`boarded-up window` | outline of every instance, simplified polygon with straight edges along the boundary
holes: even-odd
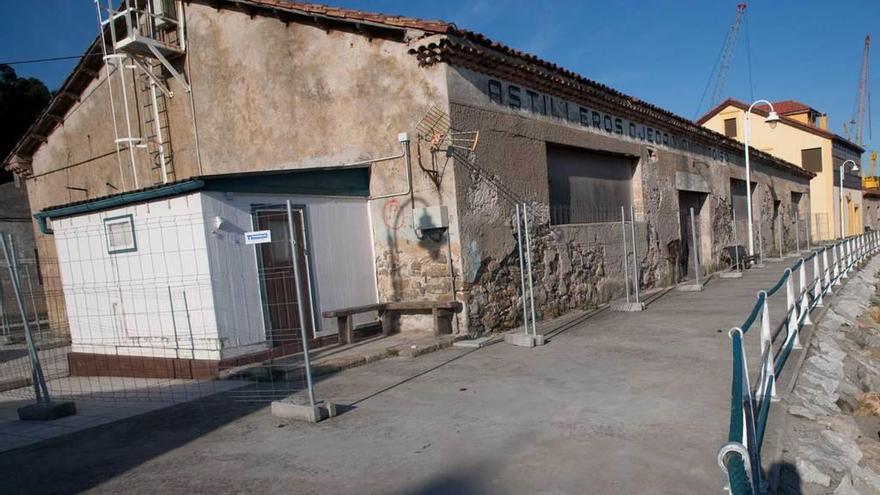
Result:
[[[585,223],[616,221],[620,219],[620,208],[625,207],[628,211],[632,201],[632,188],[631,184],[635,161],[633,157],[603,153],[577,148],[559,146],[547,144],[547,153],[551,217],[551,223],[556,224]]]
[[[804,169],[813,172],[822,172],[822,152],[821,148],[814,148],[810,149],[802,149],[802,165]]]
[[[730,183],[731,197],[731,202],[736,215],[737,220],[747,220],[747,200],[746,181],[735,179],[731,179]]]
[[[737,137],[737,123],[736,118],[724,119],[724,134],[729,137]]]

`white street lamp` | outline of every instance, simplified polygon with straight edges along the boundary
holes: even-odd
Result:
[[[843,184],[845,172],[846,164],[851,163],[852,165],[850,169],[851,171],[855,172],[860,169],[854,160],[848,159],[840,164],[839,177],[839,211],[840,225],[839,230],[841,239],[845,238],[844,229],[845,214],[844,209],[844,184]]]
[[[750,115],[756,104],[763,103],[769,106],[770,110],[768,115],[765,121],[773,130],[780,119],[773,107],[772,103],[766,100],[761,99],[752,103],[745,114],[744,135],[745,157],[746,181],[747,209],[749,248],[749,257],[754,256],[754,243],[753,224],[751,190],[750,174],[749,141],[751,132],[750,127]]]

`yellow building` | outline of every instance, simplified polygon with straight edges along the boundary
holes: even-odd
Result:
[[[802,167],[817,174],[810,184],[810,230],[814,240],[825,240],[837,237],[840,231],[840,216],[839,175],[840,165],[846,160],[854,160],[861,169],[861,156],[865,149],[827,130],[827,115],[799,102],[788,100],[773,103],[774,109],[781,118],[775,126],[765,122],[769,109],[766,105],[758,105],[753,109],[750,119],[750,146]],[[697,121],[698,124],[732,138],[743,141],[745,136],[744,119],[749,104],[729,98],[711,110]],[[862,232],[862,192],[859,172],[847,170],[844,176],[844,231],[848,236]]]

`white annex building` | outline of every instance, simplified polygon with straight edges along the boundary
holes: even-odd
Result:
[[[377,295],[366,194],[367,169],[349,169],[211,176],[55,208],[41,213],[38,220],[54,234],[73,347],[70,362],[72,371],[82,374],[159,374],[155,367],[175,368],[174,376],[207,376],[215,374],[218,365],[259,359],[298,351],[301,319],[315,339],[337,335],[336,320],[321,318],[322,310],[376,303]],[[263,232],[262,243],[249,243],[246,233]],[[301,280],[302,307],[298,303],[295,282]],[[294,263],[299,264],[300,277],[294,277]],[[291,243],[291,230],[297,242]]]

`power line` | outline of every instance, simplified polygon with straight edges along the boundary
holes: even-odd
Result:
[[[747,57],[750,100],[755,101],[753,80],[752,69],[751,46],[750,37],[750,27],[749,22],[750,14],[746,12],[745,17],[745,25],[746,43]]]
[[[49,58],[33,59],[15,61],[7,62],[0,62],[0,65],[17,65],[37,63],[51,62],[78,59],[93,56],[101,56],[101,54],[87,54],[83,55],[77,55],[54,57]]]

